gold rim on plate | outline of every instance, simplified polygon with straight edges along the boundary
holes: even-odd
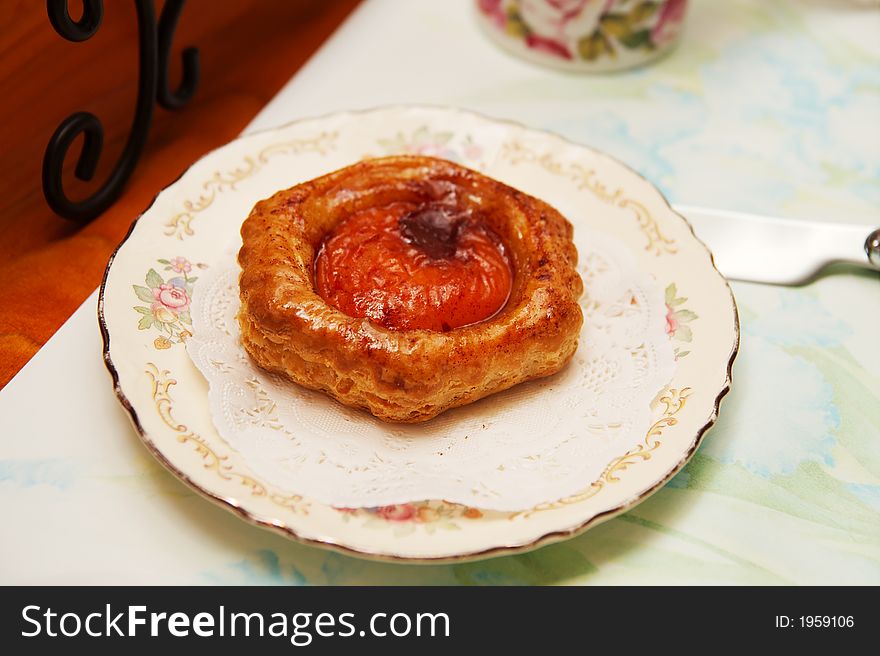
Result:
[[[718,415],[721,400],[730,389],[732,366],[739,347],[739,320],[732,291],[688,223],[645,178],[617,160],[553,134],[447,107],[399,106],[333,114],[247,135],[206,154],[155,196],[110,257],[99,291],[98,318],[103,341],[103,357],[117,396],[147,449],[171,472],[197,492],[248,521],[302,542],[355,556],[397,562],[449,562],[512,554],[570,538],[637,505],[669,481],[689,460]],[[213,231],[233,230],[246,214],[226,211],[214,199],[244,197],[242,208],[282,187],[271,176],[292,184],[368,156],[393,152],[424,152],[453,159],[492,175],[525,176],[516,167],[529,168],[528,184],[547,184],[550,204],[561,194],[594,204],[606,228],[640,252],[641,261],[662,284],[671,279],[670,340],[682,332],[681,361],[693,379],[682,385],[678,373],[659,400],[654,422],[643,443],[611,462],[600,479],[586,485],[583,494],[522,513],[494,513],[488,530],[474,531],[487,517],[477,509],[450,510],[440,502],[425,505],[405,520],[366,510],[353,512],[330,508],[275,490],[248,472],[245,463],[230,464],[238,456],[209,437],[211,427],[192,428],[177,420],[170,388],[181,383],[161,361],[172,353],[182,362],[165,332],[154,340],[156,352],[144,359],[152,334],[138,326],[130,289],[145,266],[192,238],[198,241],[192,223],[214,213]],[[178,328],[156,321],[182,343],[187,327],[176,317]],[[704,413],[702,418],[676,416],[688,401]],[[224,238],[198,244],[201,253],[226,246]],[[678,297],[676,283],[688,281],[688,298]],[[613,487],[615,500],[598,503],[600,497]],[[208,400],[181,386],[196,404]],[[183,187],[193,191],[184,198],[170,198]],[[192,366],[184,385],[201,376]],[[674,267],[659,264],[663,258],[678,258]],[[343,153],[331,144],[344,140]],[[673,311],[686,300],[690,309]],[[120,345],[111,348],[111,333]]]

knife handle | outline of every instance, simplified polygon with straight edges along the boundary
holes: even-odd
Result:
[[[865,250],[869,261],[875,268],[880,269],[880,227],[869,234],[865,242]]]

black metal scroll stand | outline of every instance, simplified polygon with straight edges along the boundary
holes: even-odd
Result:
[[[42,171],[43,192],[49,205],[58,215],[80,223],[86,223],[102,213],[116,201],[133,171],[146,143],[155,100],[165,109],[177,109],[186,104],[195,92],[199,79],[199,61],[197,48],[187,48],[182,52],[183,79],[176,90],[169,89],[169,61],[173,36],[185,0],[166,0],[157,25],[153,0],[135,0],[138,22],[139,46],[139,84],[135,115],[125,147],[107,180],[91,196],[75,202],[64,193],[62,179],[63,163],[70,145],[81,132],[85,137],[75,171],[76,177],[87,182],[94,176],[103,145],[104,131],[100,120],[90,112],[78,112],[65,119],[52,135],[44,155]],[[79,21],[72,20],[68,10],[68,0],[47,0],[47,12],[54,29],[65,39],[76,42],[87,40],[97,32],[103,17],[103,0],[83,0],[83,12]]]

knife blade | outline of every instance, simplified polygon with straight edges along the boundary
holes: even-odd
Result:
[[[731,279],[782,285],[798,285],[809,281],[828,265],[841,262],[880,270],[880,227],[872,232],[870,226],[782,219],[742,213],[688,206],[677,205],[673,208],[692,224],[696,236],[706,244],[713,253],[716,266],[722,274]]]

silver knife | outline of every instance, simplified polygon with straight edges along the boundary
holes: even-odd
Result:
[[[797,285],[810,281],[825,267],[834,263],[846,263],[880,270],[880,228],[871,231],[870,226],[780,219],[749,214],[677,205],[673,208],[688,220],[698,238],[704,242],[713,253],[716,267],[729,279],[784,285]]]

